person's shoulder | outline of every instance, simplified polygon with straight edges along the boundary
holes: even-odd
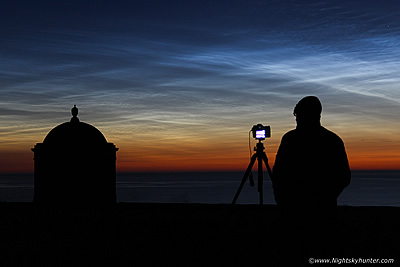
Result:
[[[321,128],[325,136],[328,138],[342,143],[343,142],[341,138],[335,133],[333,131],[329,130],[326,128],[322,126],[321,127]]]
[[[283,140],[286,139],[290,139],[296,136],[297,134],[296,129],[292,129],[294,130],[291,130],[285,133],[282,138]]]

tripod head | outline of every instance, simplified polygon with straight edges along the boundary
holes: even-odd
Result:
[[[254,148],[254,151],[256,151],[256,155],[258,153],[264,153],[265,148],[263,143],[262,143],[260,139],[259,141]]]

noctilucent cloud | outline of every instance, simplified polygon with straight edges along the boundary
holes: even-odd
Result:
[[[53,127],[70,119],[70,110],[75,103],[79,109],[79,119],[97,127],[107,139],[119,147],[117,166],[120,171],[147,170],[244,170],[249,160],[248,133],[253,124],[262,123],[272,127],[272,137],[266,141],[267,152],[272,165],[282,134],[295,127],[292,107],[305,95],[317,95],[323,103],[322,124],[342,137],[345,143],[352,168],[365,169],[392,169],[400,167],[400,15],[400,3],[396,1],[240,1],[36,1],[7,1],[0,2],[0,171],[32,171],[33,165],[31,148],[43,139]]]

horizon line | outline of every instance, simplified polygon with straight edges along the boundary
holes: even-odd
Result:
[[[208,170],[204,169],[198,170],[180,170],[176,169],[178,170],[128,170],[118,171],[115,173],[169,173],[199,173],[220,172],[241,172],[245,173],[245,170],[233,170],[235,169],[229,170]],[[355,172],[364,171],[400,171],[400,167],[399,169],[362,169],[356,168],[358,169],[351,169],[351,171],[357,171]],[[17,174],[34,174],[34,172],[20,171],[9,171],[7,172],[0,172],[0,175]],[[262,172],[267,173],[266,169]],[[253,170],[254,173],[258,170]]]

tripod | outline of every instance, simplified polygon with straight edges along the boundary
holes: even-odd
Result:
[[[256,151],[251,158],[250,162],[246,171],[243,177],[239,187],[236,193],[232,202],[232,204],[235,204],[244,185],[247,179],[248,178],[249,178],[251,187],[252,186],[254,186],[254,181],[251,174],[250,178],[249,176],[250,174],[256,159],[258,160],[258,188],[260,203],[260,205],[263,205],[263,164],[263,160],[266,166],[269,175],[272,181],[272,172],[269,166],[267,156],[263,149],[265,149],[263,143],[262,144],[260,139],[258,144],[257,142],[255,149],[254,147],[255,152]]]

